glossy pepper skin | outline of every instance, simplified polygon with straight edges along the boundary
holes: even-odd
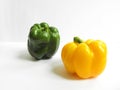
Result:
[[[31,55],[37,60],[44,59],[48,59],[52,57],[56,52],[58,49],[60,41],[60,36],[58,31],[56,27],[49,26],[47,23],[43,22],[39,24],[35,24],[31,27],[28,38],[28,50]]]
[[[99,40],[92,40],[90,39],[84,42],[77,37],[74,37],[74,42],[67,43],[63,48],[61,54],[62,60],[67,71],[73,74],[77,74],[78,77],[79,75],[79,77],[84,79],[89,78],[95,77],[102,73],[105,68],[106,64],[107,53],[107,49],[106,45],[103,41]]]

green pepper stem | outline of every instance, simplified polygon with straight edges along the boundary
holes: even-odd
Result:
[[[82,43],[84,41],[82,40],[78,37],[74,37],[73,41],[74,39],[74,42],[78,43]]]

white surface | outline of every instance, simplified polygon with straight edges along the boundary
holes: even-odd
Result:
[[[101,75],[96,78],[91,79],[81,80],[67,73],[62,63],[60,55],[62,44],[60,47],[58,51],[50,60],[46,60],[34,61],[32,57],[29,54],[27,50],[27,44],[25,43],[0,43],[0,90],[120,90],[120,64],[119,66],[120,60],[119,54],[120,52],[120,47],[119,49],[120,44],[119,43],[115,44],[114,45],[115,41],[112,45],[108,44],[108,50],[109,48],[107,66],[105,70]]]

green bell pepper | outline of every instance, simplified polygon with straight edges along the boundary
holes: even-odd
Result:
[[[58,49],[60,41],[60,36],[57,28],[55,27],[49,26],[47,23],[43,22],[39,24],[35,24],[31,27],[28,37],[28,45],[27,43],[28,47],[28,50],[31,55],[32,56],[37,60],[44,59],[48,59],[52,57],[56,52]]]

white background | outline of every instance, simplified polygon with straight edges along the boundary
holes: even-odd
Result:
[[[120,34],[119,29],[120,31],[120,0],[0,0],[0,59],[0,90],[49,90],[47,89],[55,90],[59,90],[63,89],[68,90],[81,90],[79,89],[88,90],[99,90],[103,89],[120,90],[120,67],[119,63],[120,57],[119,58],[120,50],[120,40],[119,38]],[[61,61],[61,57],[60,55],[63,45],[72,40],[74,36],[78,36],[85,40],[89,38],[96,39],[100,39],[106,42],[108,49],[108,53],[107,66],[104,73],[97,78],[88,80],[79,80],[72,77],[68,75],[64,69],[63,65]],[[51,61],[41,61],[35,62],[30,59],[32,59],[27,51],[27,40],[30,27],[35,23],[39,23],[44,21],[53,26],[56,26],[59,30],[61,38],[60,48]]]
[[[94,37],[106,40],[106,38],[119,41],[118,40],[119,33],[120,26],[119,28],[120,22],[120,1],[118,0],[0,0],[0,24],[1,28],[0,33],[0,41],[6,41],[25,42],[30,28],[34,23],[39,23],[44,21],[49,23],[51,25],[55,26],[59,29],[61,36],[61,41],[66,40],[64,41],[69,41],[68,38],[72,39],[73,36],[77,35],[84,39],[90,38]]]

